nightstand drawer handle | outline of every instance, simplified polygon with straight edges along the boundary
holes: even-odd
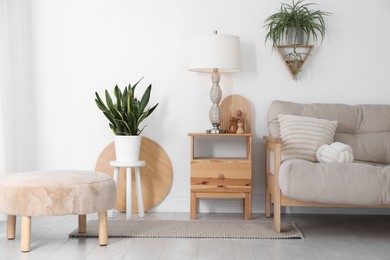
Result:
[[[222,174],[219,174],[218,177],[220,179],[224,179],[226,177]]]

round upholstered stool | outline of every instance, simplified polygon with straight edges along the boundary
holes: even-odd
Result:
[[[50,216],[73,215],[79,215],[79,233],[86,233],[86,214],[93,213],[98,213],[99,229],[99,245],[107,245],[107,210],[112,209],[115,205],[116,188],[114,180],[109,176],[103,173],[88,171],[36,171],[11,174],[0,176],[0,212],[8,214],[7,235],[8,239],[14,239],[15,235],[15,228],[16,216],[21,216],[21,252],[27,252],[30,250],[31,216]]]

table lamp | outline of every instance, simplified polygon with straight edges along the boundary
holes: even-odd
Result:
[[[209,119],[213,127],[213,128],[205,132],[215,134],[226,132],[219,127],[222,119],[222,114],[220,104],[219,104],[222,98],[222,91],[219,85],[220,79],[220,72],[224,73],[227,72],[237,72],[241,69],[240,46],[240,42],[239,37],[231,35],[218,34],[215,30],[214,34],[206,35],[200,37],[194,40],[194,49],[191,56],[189,70],[195,72],[201,72],[212,73],[212,80],[213,84],[210,90],[209,94],[212,104],[209,113]]]

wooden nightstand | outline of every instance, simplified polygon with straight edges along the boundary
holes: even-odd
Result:
[[[190,213],[191,219],[196,219],[196,215],[198,211],[198,199],[213,198],[237,198],[244,199],[244,211],[245,219],[251,219],[251,189],[252,185],[251,181],[252,169],[251,151],[253,134],[249,133],[243,134],[212,134],[190,133],[191,141],[191,200]],[[210,155],[202,156],[195,155],[197,139],[202,139],[207,142],[207,146],[212,146],[217,139],[223,139],[223,143],[226,144],[237,142],[241,142],[246,148],[246,153],[244,156],[230,157],[214,157]],[[233,147],[229,149],[235,149]]]

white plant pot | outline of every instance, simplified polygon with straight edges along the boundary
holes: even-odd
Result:
[[[116,160],[119,161],[138,161],[140,152],[141,142],[142,136],[115,136],[115,146]]]

